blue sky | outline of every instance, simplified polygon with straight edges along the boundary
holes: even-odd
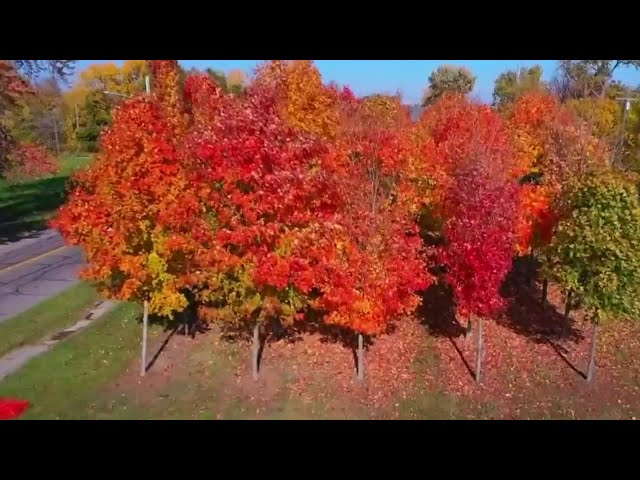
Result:
[[[400,90],[406,103],[419,103],[426,85],[429,74],[442,64],[463,65],[471,69],[477,79],[474,94],[487,101],[491,99],[494,81],[501,72],[523,66],[542,65],[544,80],[549,80],[554,75],[556,60],[315,60],[317,65],[323,76],[325,82],[334,81],[342,85],[349,85],[357,95],[365,95],[373,93],[394,93]],[[227,71],[236,68],[251,72],[259,60],[179,60],[185,68],[195,67],[202,69],[209,67],[214,69]],[[617,69],[615,78],[636,87],[640,82],[640,72],[629,69]],[[108,60],[79,60],[79,69],[85,68],[90,63],[104,62]],[[118,64],[122,60],[115,60]]]

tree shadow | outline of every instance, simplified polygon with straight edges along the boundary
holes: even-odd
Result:
[[[209,332],[211,328],[210,324],[201,320],[198,314],[198,305],[192,293],[188,291],[185,294],[188,300],[188,305],[186,309],[175,316],[171,321],[174,322],[182,335],[188,336],[193,339],[198,334],[203,334]]]
[[[466,330],[460,323],[457,318],[455,300],[453,289],[446,281],[441,279],[436,283],[431,284],[426,290],[421,293],[421,303],[417,310],[418,320],[427,330],[432,336],[454,338],[465,335]]]
[[[164,333],[169,332],[151,359],[147,363],[145,370],[146,373],[151,369],[167,346],[174,335],[180,334],[194,338],[197,333],[205,333],[210,330],[210,326],[199,319],[197,315],[197,306],[191,301],[187,308],[172,317],[168,317],[152,314],[149,315],[148,322],[149,326],[158,325],[162,327]],[[141,314],[138,318],[138,322],[142,325],[143,319]]]
[[[511,269],[502,284],[500,293],[508,302],[506,313],[498,319],[499,323],[528,338],[537,343],[546,343],[550,340],[567,340],[576,342],[584,338],[582,333],[576,329],[570,316],[565,322],[564,315],[548,302],[542,302],[542,292],[538,285],[539,271],[539,262],[531,256],[515,258]]]
[[[0,184],[0,244],[10,243],[25,238],[33,237],[40,231],[48,228],[47,221],[48,216],[62,205],[67,197],[67,186],[68,176],[55,176],[14,184]]]
[[[444,337],[448,339],[452,345],[472,378],[475,378],[475,373],[459,347],[456,339],[466,337],[467,329],[461,325],[456,316],[456,307],[453,289],[440,275],[439,281],[429,286],[421,295],[422,301],[417,311],[418,320],[427,330],[432,335],[438,337]],[[444,272],[440,271],[438,273],[442,274]]]
[[[588,376],[584,372],[580,370],[574,365],[571,362],[567,357],[568,350],[563,347],[552,340],[548,340],[547,342],[556,353],[567,366],[576,373],[586,380]]]
[[[449,340],[451,344],[452,344],[458,355],[461,359],[469,374],[473,379],[476,379],[476,374],[465,357],[463,353],[459,347],[456,341],[452,337],[448,337]]]
[[[333,324],[327,324],[324,320],[324,314],[321,312],[309,312],[304,321],[290,326],[281,326],[277,334],[271,337],[271,341],[275,342],[280,341],[285,341],[291,343],[295,343],[302,340],[303,337],[309,335],[318,335],[321,343],[339,344],[350,351],[352,355],[353,367],[357,370],[358,362],[358,332],[348,328]],[[363,334],[363,348],[365,351],[369,349],[373,346],[375,340],[374,336]],[[391,323],[387,325],[384,334],[387,335],[392,334],[398,329],[395,324]]]
[[[151,369],[167,346],[169,342],[174,335],[177,331],[180,325],[176,325],[172,330],[171,328],[169,335],[167,335],[165,339],[153,356],[150,361],[148,361],[144,371],[147,372]]]
[[[308,311],[305,315],[304,321],[296,322],[290,325],[284,323],[277,318],[273,318],[261,324],[260,333],[260,344],[258,354],[258,367],[261,363],[264,350],[266,346],[278,342],[297,343],[303,340],[306,335],[318,335],[321,343],[338,343],[352,352],[354,367],[357,367],[357,357],[358,333],[350,329],[336,325],[324,323],[324,316],[322,312]],[[249,343],[253,341],[253,325],[247,322],[218,322],[222,340],[232,343],[239,342]],[[363,349],[368,349],[374,344],[374,337],[367,335],[363,335]],[[386,329],[385,334],[391,334],[398,328],[391,323]]]
[[[507,300],[508,304],[505,314],[498,318],[497,322],[517,333],[526,337],[536,343],[544,343],[549,344],[557,355],[573,370],[583,376],[585,375],[571,363],[566,356],[567,350],[558,343],[562,341],[578,342],[584,338],[582,332],[576,328],[571,317],[567,318],[548,302],[542,302],[542,290],[538,285],[540,264],[534,257],[530,256],[514,258],[511,270],[503,282],[500,294]]]

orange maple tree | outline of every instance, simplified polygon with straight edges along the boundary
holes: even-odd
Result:
[[[177,60],[152,60],[149,64],[153,83],[152,94],[154,98],[162,107],[173,134],[177,139],[184,133],[187,127],[188,117],[185,109],[185,105],[183,95],[183,87],[181,84],[181,75],[179,66]]]
[[[505,114],[517,149],[518,169],[517,173],[525,183],[521,191],[522,200],[519,227],[519,239],[516,246],[518,253],[523,254],[540,248],[549,242],[557,217],[552,210],[554,201],[558,199],[563,187],[567,181],[588,171],[606,165],[608,158],[606,144],[594,136],[590,126],[585,122],[580,120],[570,109],[564,106],[551,94],[542,92],[532,92],[521,96]]]
[[[399,107],[399,99],[355,99],[348,91],[344,91],[341,110],[341,128],[327,164],[341,200],[341,207],[336,222],[340,240],[340,247],[333,256],[331,281],[325,288],[319,304],[328,311],[327,321],[345,326],[359,333],[372,334],[383,333],[391,322],[411,313],[419,303],[416,292],[427,287],[432,278],[427,274],[422,245],[417,226],[413,220],[411,207],[415,203],[407,170],[410,160],[407,132],[409,120],[405,110]]]
[[[70,243],[83,246],[89,264],[82,275],[97,282],[102,291],[111,297],[124,300],[149,301],[150,312],[167,315],[183,309],[187,303],[183,289],[190,285],[192,259],[197,245],[194,241],[202,227],[199,202],[190,190],[190,185],[175,147],[172,129],[161,107],[153,100],[143,97],[125,101],[115,112],[113,123],[102,136],[100,154],[90,168],[75,175],[69,199],[53,223]]]
[[[327,138],[333,138],[338,128],[338,120],[336,108],[337,99],[334,90],[323,84],[321,75],[312,60],[302,60],[286,61],[278,60],[265,62],[258,66],[253,83],[267,86],[278,95],[278,102],[280,113],[287,123],[297,129]]]

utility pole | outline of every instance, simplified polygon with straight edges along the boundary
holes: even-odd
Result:
[[[51,118],[53,118],[53,122],[54,132],[56,147],[57,156],[60,157],[60,151],[58,133],[57,128],[57,124],[56,120],[55,115]]]
[[[80,151],[79,130],[79,120],[78,107],[78,103],[74,104],[75,111],[76,127],[75,135],[76,145],[76,153]]]
[[[620,138],[614,150],[614,155],[613,162],[614,164],[618,158],[619,161],[624,145],[624,138],[626,130],[626,125],[628,113],[631,107],[631,102],[638,101],[638,98],[634,97],[617,97],[616,100],[624,102],[623,107],[623,117]]]

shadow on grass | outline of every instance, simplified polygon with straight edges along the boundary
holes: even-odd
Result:
[[[566,356],[567,350],[560,345],[555,342],[549,339],[547,342],[565,364],[572,370],[586,380],[587,376],[584,372],[580,370],[574,365],[571,362]]]
[[[296,343],[303,340],[306,335],[319,335],[321,343],[338,343],[351,351],[355,369],[357,365],[358,334],[352,330],[336,325],[325,324],[321,313],[312,311],[307,313],[304,321],[297,322],[292,325],[285,325],[279,319],[275,318],[261,324],[260,331],[260,345],[258,353],[258,365],[260,366],[264,349],[268,344],[279,342]],[[248,324],[231,322],[220,322],[221,339],[230,343],[239,342],[253,342],[253,326]],[[374,338],[363,334],[363,346],[365,350],[373,346]],[[385,334],[392,334],[396,329],[396,325],[389,325]]]
[[[174,335],[177,331],[180,325],[175,325],[173,329],[171,329],[169,335],[167,335],[165,339],[151,359],[149,362],[148,360],[145,370],[147,372],[151,369],[167,346],[169,342]]]
[[[548,343],[556,354],[573,370],[582,376],[585,375],[571,363],[566,356],[567,350],[558,342],[563,341],[577,342],[583,339],[583,335],[573,324],[571,318],[565,320],[564,315],[560,314],[553,305],[541,301],[542,293],[537,283],[539,272],[539,263],[532,257],[522,257],[514,259],[512,268],[502,285],[500,293],[507,301],[507,308],[504,315],[497,318],[496,322],[537,343]],[[445,337],[449,339],[471,376],[474,376],[473,370],[460,349],[456,339],[464,337],[466,330],[456,318],[456,310],[453,290],[447,283],[441,280],[428,288],[422,295],[422,303],[418,311],[418,318],[432,336]]]
[[[456,309],[453,288],[443,280],[441,280],[431,285],[421,294],[422,302],[417,311],[418,319],[431,335],[438,337],[456,338],[464,335],[466,330],[460,323],[456,316]]]
[[[500,293],[508,302],[508,307],[505,315],[497,321],[505,326],[537,343],[546,343],[553,341],[566,340],[576,342],[583,339],[582,333],[576,329],[570,317],[565,321],[564,315],[558,312],[556,308],[547,302],[542,303],[542,293],[537,281],[539,276],[539,264],[532,256],[514,258],[512,269],[504,280]]]
[[[158,325],[162,327],[165,333],[169,332],[164,340],[151,359],[147,363],[145,371],[149,372],[167,346],[174,335],[180,334],[194,338],[197,333],[207,333],[211,328],[197,318],[195,305],[191,304],[186,310],[177,314],[172,318],[165,317],[157,315],[150,315],[148,320],[149,326]],[[143,319],[141,314],[137,320],[141,326]]]
[[[476,378],[474,372],[457,343],[457,338],[465,338],[466,330],[460,323],[456,316],[456,309],[453,290],[451,286],[442,279],[436,283],[432,284],[429,288],[422,293],[422,302],[417,312],[418,318],[420,322],[427,330],[432,335],[436,337],[443,337],[448,338],[472,378]]]
[[[506,315],[498,319],[499,323],[524,336],[536,343],[544,343],[549,344],[556,354],[575,372],[584,377],[586,376],[569,361],[566,355],[568,351],[558,342],[563,341],[578,342],[584,338],[582,332],[576,328],[570,316],[566,319],[554,306],[547,302],[542,303],[542,290],[538,287],[539,269],[539,262],[531,256],[527,256],[514,259],[512,268],[502,285],[501,295],[509,301]]]
[[[8,243],[34,236],[40,231],[48,228],[47,223],[49,215],[61,206],[66,201],[68,176],[58,176],[34,180],[27,182],[15,184],[0,184],[0,244]]]

